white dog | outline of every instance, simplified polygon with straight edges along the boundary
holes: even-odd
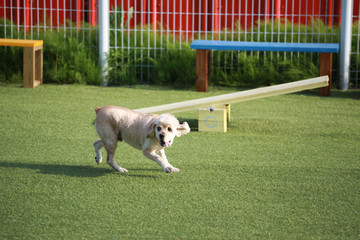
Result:
[[[96,131],[101,139],[93,142],[96,154],[95,160],[99,165],[102,161],[102,155],[100,149],[104,146],[107,152],[107,163],[119,172],[128,172],[125,168],[120,167],[115,161],[115,153],[118,141],[124,141],[133,147],[142,150],[144,155],[158,163],[166,173],[181,171],[179,169],[172,166],[168,161],[165,154],[164,148],[172,146],[175,136],[179,137],[190,132],[190,128],[187,121],[180,125],[178,120],[174,116],[169,114],[155,115],[150,115],[137,112],[129,109],[112,106],[106,106],[102,108],[97,107],[95,110],[96,114],[95,127]]]

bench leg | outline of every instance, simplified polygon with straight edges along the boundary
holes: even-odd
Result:
[[[23,54],[23,87],[26,88],[33,88],[41,84],[42,84],[43,78],[43,50],[42,46],[38,46],[36,47],[24,47]]]
[[[320,88],[319,91],[319,95],[322,96],[330,96],[331,92],[332,74],[332,53],[320,53],[320,65],[319,70],[320,76],[328,75],[329,79],[329,85],[326,87]]]
[[[196,91],[201,92],[207,92],[208,88],[208,79],[211,67],[211,50],[196,50],[196,73],[197,77],[196,84]]]
[[[33,47],[24,47],[23,54],[23,87],[26,88],[34,88],[35,78],[35,51]]]
[[[39,46],[35,51],[35,86],[39,85],[43,83],[43,50],[42,46]]]

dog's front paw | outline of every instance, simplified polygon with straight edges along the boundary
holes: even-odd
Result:
[[[124,172],[122,173],[128,172],[128,170],[124,168],[119,167],[119,168],[114,169],[119,172]]]
[[[101,164],[102,162],[102,155],[101,151],[95,151],[96,153],[95,160],[97,164]]]
[[[164,170],[166,173],[179,172],[180,170],[180,169],[170,166],[166,167],[165,166]]]
[[[100,156],[101,157],[96,156],[95,159],[95,160],[97,164],[101,164],[102,162],[102,157]]]

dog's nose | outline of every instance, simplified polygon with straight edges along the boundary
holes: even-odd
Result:
[[[159,135],[160,139],[164,139],[165,135],[164,137],[164,134],[161,134]]]

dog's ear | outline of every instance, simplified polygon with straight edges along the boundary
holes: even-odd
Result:
[[[155,137],[155,128],[157,123],[157,119],[153,119],[151,120],[150,120],[148,124],[147,133],[146,137],[148,138],[152,138]]]
[[[180,136],[188,134],[191,130],[187,122],[184,122],[177,127],[177,131],[176,136],[178,137],[182,137]]]

